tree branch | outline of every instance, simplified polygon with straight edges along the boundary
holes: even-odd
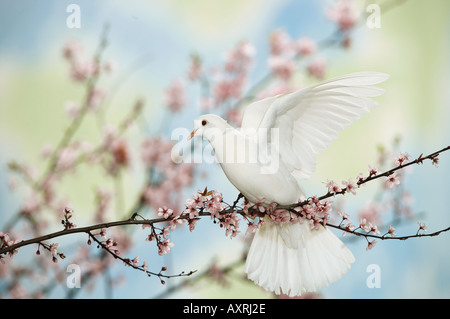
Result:
[[[97,242],[91,231],[123,226],[132,225],[146,225],[152,227],[152,232],[155,232],[154,225],[160,223],[166,223],[170,221],[187,221],[192,224],[200,217],[209,216],[214,219],[218,219],[222,223],[233,214],[239,214],[248,220],[257,217],[261,217],[266,214],[271,217],[276,216],[276,213],[284,210],[306,219],[313,220],[318,216],[308,217],[302,209],[304,207],[308,205],[322,205],[322,201],[333,196],[345,194],[348,190],[348,186],[340,191],[333,193],[329,192],[322,196],[315,198],[310,198],[301,202],[288,205],[278,205],[265,207],[263,212],[257,204],[252,205],[248,204],[243,208],[236,205],[241,196],[240,194],[232,206],[228,205],[218,212],[220,213],[208,211],[204,204],[197,206],[197,210],[195,214],[186,211],[177,216],[169,216],[166,218],[144,219],[136,219],[137,214],[126,220],[101,223],[89,226],[72,228],[65,226],[65,229],[38,237],[10,244],[2,240],[3,245],[0,251],[0,255],[10,254],[14,254],[16,250],[24,246],[35,244],[44,245],[43,242],[58,237],[79,233],[86,233]],[[347,226],[343,226],[342,222],[338,225],[327,224],[326,220],[320,220],[321,224],[328,226],[359,236],[381,239],[382,240],[390,239],[405,240],[410,238],[423,237],[433,237],[450,230],[450,227],[426,234],[417,232],[413,235],[394,237],[384,235],[380,236],[369,232],[364,232],[357,231],[362,228],[351,229]],[[432,153],[426,156],[421,155],[414,160],[405,163],[379,174],[374,175],[371,173],[366,178],[362,178],[356,183],[359,186],[382,177],[388,177],[398,170],[400,170],[414,164],[421,164],[426,160],[436,161],[439,155],[444,152],[450,150],[450,145],[440,150]],[[206,196],[211,196],[212,192],[206,190],[199,195]],[[125,261],[125,260],[112,252],[107,251],[115,257]],[[99,243],[103,248],[105,246]]]

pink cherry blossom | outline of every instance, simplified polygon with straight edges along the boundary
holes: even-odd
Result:
[[[358,23],[359,19],[359,13],[356,8],[354,0],[337,0],[326,12],[327,17],[332,21],[338,24],[338,25],[341,30],[347,30],[352,28]]]
[[[255,233],[258,228],[259,228],[259,224],[257,223],[251,223],[251,221],[248,225],[246,232],[246,234],[251,233]]]
[[[182,110],[186,104],[186,102],[185,89],[183,83],[180,79],[177,79],[166,89],[165,94],[165,105],[173,112],[178,112]]]
[[[352,178],[351,178],[347,181],[343,181],[342,184],[343,184],[346,191],[352,193],[354,195],[356,195],[356,190],[358,187],[358,185],[354,182]]]
[[[255,54],[255,48],[250,42],[246,41],[241,41],[237,46],[226,53],[225,70],[226,72],[231,73],[246,74],[249,66]]]
[[[166,219],[173,215],[173,210],[168,208],[165,206],[163,207],[158,209],[158,217],[162,217]]]
[[[315,77],[319,79],[322,79],[324,76],[326,69],[326,60],[323,58],[316,58],[315,60],[308,65],[307,70],[310,75]]]
[[[433,157],[432,160],[432,164],[437,168],[439,165],[439,158],[437,157]]]
[[[186,208],[183,212],[184,215],[189,215],[189,219],[194,219],[197,215],[198,217],[199,213],[197,209],[193,207],[189,206],[190,207],[186,207]]]
[[[391,224],[388,229],[388,232],[392,237],[396,237],[395,230],[395,229]]]
[[[180,219],[179,216],[177,216],[175,217],[170,219],[169,224],[169,226],[171,230],[172,232],[178,225],[183,223],[186,222],[186,219]]]
[[[39,199],[39,195],[35,192],[33,192],[28,196],[27,196],[22,207],[22,213],[29,215],[39,210],[42,204]]]
[[[363,174],[364,173],[359,173],[356,178],[356,183],[358,186],[358,188],[361,184],[362,183],[364,182],[365,178]],[[366,184],[362,184],[363,186]]]
[[[417,222],[419,226],[419,231],[422,230],[425,232],[427,231],[426,227],[427,226],[419,221]]]
[[[385,186],[387,189],[391,189],[394,188],[400,184],[400,179],[399,175],[395,174],[391,174],[393,175],[388,176],[386,182],[385,181]]]
[[[192,198],[187,199],[186,202],[186,207],[191,208],[203,207],[205,202],[208,200],[206,196],[204,196],[198,192],[193,194]]]
[[[128,166],[130,162],[130,158],[129,149],[127,142],[125,139],[116,139],[110,146],[111,151],[113,155],[114,160],[114,164],[118,166]]]
[[[170,231],[169,227],[166,227],[162,229],[161,234],[163,237],[164,238],[168,238],[169,233],[170,235]]]
[[[87,102],[88,109],[92,111],[94,111],[98,110],[101,104],[104,100],[107,94],[106,90],[101,88],[96,87],[98,88],[93,88],[89,93],[88,99]]]
[[[99,233],[99,235],[103,237],[104,238],[106,238],[106,229],[101,229]]]
[[[210,277],[220,283],[221,285],[226,286],[228,283],[225,278],[225,276],[226,272],[220,267],[218,266],[216,262],[213,262],[208,271]]]
[[[80,42],[77,41],[73,39],[69,39],[71,40],[67,41],[63,48],[63,55],[65,59],[71,60],[78,59],[80,53],[82,52],[83,48]]]
[[[117,67],[116,62],[112,60],[107,60],[103,65],[103,70],[108,73],[112,73]]]
[[[145,241],[152,241],[156,239],[156,236],[153,232],[151,233],[146,237]]]
[[[338,214],[342,217],[342,221],[341,223],[345,221],[348,223],[351,223],[351,221],[348,214],[344,213],[339,211]]]
[[[135,258],[131,260],[131,262],[134,267],[138,267],[139,260],[139,256],[136,256]]]
[[[52,245],[51,243],[49,247],[50,253],[54,256],[52,257],[56,257],[58,253],[57,250],[57,249],[59,246],[59,244],[57,243],[52,243]]]
[[[193,218],[192,220],[192,218],[188,220],[189,229],[191,232],[195,230],[195,224],[201,219],[197,218]]]
[[[376,176],[378,173],[378,169],[375,167],[371,167],[373,166],[369,165],[369,176]]]
[[[360,219],[360,223],[359,227],[365,231],[368,232],[370,231],[370,228],[368,224],[367,225],[367,221],[366,218],[362,218]]]
[[[328,190],[328,192],[334,194],[335,196],[337,192],[338,193],[342,191],[341,187],[338,185],[333,181],[328,181],[326,184],[326,186]]]
[[[373,248],[376,243],[376,240],[375,239],[371,241],[368,241],[368,246],[367,244],[366,250],[369,250]]]
[[[232,98],[240,98],[242,91],[242,87],[245,82],[245,78],[241,76],[235,78],[229,79],[221,79],[216,82],[213,89],[215,97],[215,105],[219,105],[225,101]]]
[[[204,111],[208,111],[213,109],[219,105],[216,103],[214,98],[210,96],[202,96],[199,101],[198,104],[200,108]]]
[[[368,224],[369,232],[372,232],[374,234],[380,234],[380,230],[379,232],[377,225],[374,225],[369,222]]]
[[[205,207],[207,211],[211,214],[211,218],[215,218],[213,217],[219,218],[220,216],[220,212],[223,211],[224,207],[220,201],[217,201],[213,199],[209,199],[206,203]]]
[[[226,118],[231,122],[237,126],[240,126],[242,122],[242,117],[243,119],[242,113],[239,109],[233,108],[231,109],[229,109],[226,114]]]
[[[400,155],[395,159],[395,163],[397,166],[401,166],[402,165],[410,159],[409,154],[405,153],[400,153]]]
[[[171,163],[170,153],[172,149],[173,145],[170,140],[166,140],[161,137],[146,137],[141,144],[141,157],[145,164],[150,165],[164,166],[165,167],[170,165]]]
[[[297,53],[302,56],[307,56],[312,54],[316,52],[317,48],[317,45],[315,41],[308,37],[302,37],[295,42],[294,46]]]
[[[78,154],[78,152],[75,147],[68,146],[60,150],[58,154],[57,165],[58,169],[65,170],[71,168],[77,158]]]
[[[158,242],[158,246],[159,250],[158,251],[159,255],[164,255],[169,253],[172,246],[173,248],[174,244],[175,243],[170,242],[170,239],[166,239],[159,243]]]
[[[361,220],[368,221],[376,223],[381,221],[381,214],[383,210],[383,205],[375,201],[370,201],[364,204],[364,205],[358,213],[358,216]]]
[[[67,114],[68,118],[73,120],[74,119],[80,114],[80,109],[79,105],[75,102],[71,101],[67,101],[64,106],[66,114]]]
[[[282,56],[273,56],[269,58],[269,66],[274,74],[280,78],[285,81],[288,81],[292,76],[294,72],[296,66],[294,61],[290,58]]]
[[[270,34],[269,42],[271,55],[280,55],[292,49],[291,44],[291,40],[288,34],[287,34],[285,30],[281,29],[277,29]]]
[[[73,61],[71,67],[71,73],[70,75],[72,79],[73,80],[77,82],[81,82],[85,81],[90,78],[98,72],[98,67],[96,63],[92,61]]]

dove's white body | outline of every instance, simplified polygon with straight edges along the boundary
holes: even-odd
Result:
[[[246,135],[239,131],[228,127],[221,136],[217,136],[210,142],[215,150],[216,157],[228,179],[249,201],[255,203],[264,199],[264,202],[269,203],[276,202],[280,204],[291,204],[297,201],[303,193],[297,181],[289,172],[278,159],[273,158],[272,164],[277,170],[277,174],[271,174],[264,170],[264,167],[268,168],[270,164],[262,165],[258,160],[258,156],[255,152],[257,148],[255,139]],[[273,189],[284,190],[281,192],[274,193]],[[244,151],[237,146],[243,146]],[[278,154],[273,154],[274,158]]]
[[[241,130],[236,130],[220,117],[211,114],[200,116],[194,123],[194,130],[191,136],[202,136],[209,140],[215,151],[217,158],[230,182],[251,202],[256,203],[262,200],[266,203],[292,204],[306,197],[298,183],[299,179],[308,178],[315,169],[315,157],[329,145],[337,136],[339,132],[368,112],[377,103],[367,98],[382,94],[384,90],[371,86],[387,79],[388,75],[371,72],[362,72],[344,76],[288,94],[272,97],[252,103],[245,109]],[[265,222],[256,233],[249,251],[245,267],[248,277],[267,290],[292,296],[296,296],[308,291],[314,291],[340,278],[349,268],[354,259],[350,251],[328,228],[322,227],[312,230],[307,222],[284,224],[276,224],[266,217]],[[255,147],[262,150],[262,157],[255,156],[252,151]],[[277,169],[266,171],[269,158]],[[274,130],[277,134],[271,135]]]

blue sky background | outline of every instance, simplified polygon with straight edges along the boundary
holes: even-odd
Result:
[[[223,61],[223,53],[244,38],[253,43],[257,53],[251,76],[252,83],[267,73],[268,36],[273,29],[282,28],[293,38],[308,36],[318,41],[328,37],[334,31],[334,25],[324,17],[324,8],[332,1],[200,1],[50,1],[0,0],[0,148],[0,226],[20,204],[20,195],[12,195],[7,186],[8,176],[6,163],[11,160],[26,160],[39,166],[39,153],[44,142],[55,142],[67,123],[64,113],[64,101],[80,97],[83,89],[71,83],[67,76],[68,69],[60,53],[67,39],[74,38],[82,43],[87,54],[95,48],[104,23],[110,23],[109,44],[105,56],[117,62],[116,74],[121,74],[139,58],[143,63],[120,88],[115,97],[112,118],[118,117],[139,97],[145,97],[147,130],[135,132],[136,138],[155,133],[155,127],[168,136],[175,127],[191,128],[192,120],[201,112],[194,106],[164,125],[163,91],[172,80],[185,74],[191,52],[198,52],[209,66],[218,65]],[[364,172],[375,161],[377,144],[388,145],[397,134],[402,136],[401,150],[415,156],[430,153],[450,144],[450,132],[448,128],[449,110],[449,6],[446,2],[410,0],[382,16],[382,28],[372,29],[362,26],[355,33],[352,50],[330,49],[323,52],[329,64],[326,78],[352,72],[370,70],[390,73],[391,79],[382,85],[388,92],[377,100],[381,103],[372,113],[348,129],[319,157],[316,174],[305,185],[308,195],[324,193],[323,182],[329,179],[340,181]],[[348,274],[341,280],[321,292],[325,298],[450,298],[450,256],[448,252],[449,234],[431,238],[380,242],[370,251],[365,250],[365,240],[357,240],[348,244],[357,259]],[[242,240],[225,238],[222,230],[206,219],[199,222],[196,232],[180,230],[171,235],[175,246],[171,255],[160,258],[143,240],[145,232],[133,232],[134,247],[128,256],[138,255],[147,260],[153,269],[169,263],[173,272],[205,269],[215,257],[222,265],[239,258]],[[426,213],[421,218],[430,232],[450,225],[448,176],[450,172],[450,154],[442,154],[438,170],[429,163],[414,167],[405,180],[405,186],[414,198],[414,211]],[[111,277],[126,276],[126,281],[114,288],[111,295],[105,293],[105,284],[101,279],[97,280],[90,291],[83,289],[78,297],[152,298],[169,286],[178,283],[180,279],[169,280],[166,286],[159,285],[159,281],[117,264],[110,271]],[[194,287],[181,290],[170,297],[189,298],[267,298],[272,296],[240,278],[243,274],[242,266],[234,272],[228,289],[204,280]],[[202,164],[199,169],[208,173],[208,177],[197,181],[186,197],[207,185],[209,189],[219,189],[230,202],[238,193],[226,179],[218,166]],[[97,175],[74,180],[67,188],[70,193],[77,212],[89,212],[90,202],[83,197],[84,183]],[[376,190],[370,186],[360,191],[356,197],[346,196],[347,212],[353,217]],[[81,7],[81,29],[69,29],[66,25],[66,7],[73,2]],[[366,284],[367,265],[379,264],[381,272],[381,288],[369,289]],[[397,229],[398,235],[416,233],[417,227],[415,218],[411,223]],[[60,240],[61,246],[85,241],[84,237],[73,237]],[[63,298],[67,290],[62,284],[48,297]],[[127,195],[132,194],[140,177],[135,175],[127,186]],[[190,88],[191,104],[195,105],[198,88]],[[88,126],[82,134],[90,135],[94,130]]]

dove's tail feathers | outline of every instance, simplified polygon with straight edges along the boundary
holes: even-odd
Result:
[[[282,225],[277,225],[271,222],[265,222],[256,233],[250,248],[245,266],[245,271],[250,279],[268,291],[278,294],[286,294],[292,297],[300,295],[305,292],[314,292],[325,286],[339,279],[350,267],[354,260],[353,254],[329,229],[322,226],[318,229],[311,230],[308,222]]]

